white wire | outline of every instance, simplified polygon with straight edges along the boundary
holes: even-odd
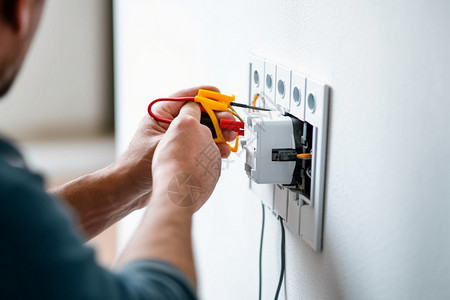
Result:
[[[311,168],[308,168],[306,171],[307,176],[311,179]]]

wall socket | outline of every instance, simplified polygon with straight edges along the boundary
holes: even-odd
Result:
[[[301,180],[296,185],[276,184],[276,180],[271,184],[272,188],[252,182],[252,189],[258,192],[260,199],[265,199],[263,203],[284,219],[285,223],[290,230],[297,235],[316,251],[321,251],[322,247],[323,215],[327,144],[329,87],[298,72],[253,55],[250,60],[249,104],[253,102],[254,94],[260,94],[259,101],[255,104],[262,107],[274,105],[280,110],[296,118],[302,122],[303,126],[302,136],[296,137],[302,140],[302,144],[312,155],[311,160],[303,165],[298,176]],[[264,189],[268,195],[259,195]],[[270,197],[273,201],[268,200]]]

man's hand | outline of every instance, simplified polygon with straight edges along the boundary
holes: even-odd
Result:
[[[140,124],[129,146],[114,165],[120,169],[124,169],[128,170],[128,180],[127,189],[130,195],[134,195],[135,208],[142,208],[148,203],[152,190],[153,177],[151,171],[154,152],[158,144],[168,129],[169,124],[156,121],[146,114]],[[183,106],[185,102],[161,102],[154,105],[153,109],[156,115],[169,119],[175,119],[179,114],[180,110]],[[211,86],[202,86],[188,89],[177,92],[171,97],[189,97],[196,96],[199,89],[206,89],[216,91],[220,91],[216,88]],[[222,158],[228,157],[230,153],[229,147],[224,142],[217,145]],[[223,135],[229,141],[236,139],[236,132],[229,130],[224,130]],[[217,114],[218,119],[226,119],[235,120],[231,114],[222,112]],[[169,125],[174,127],[174,124]]]
[[[118,261],[119,266],[136,260],[151,259],[163,260],[172,264],[184,272],[191,280],[195,286],[196,280],[195,267],[193,258],[191,240],[191,215],[202,206],[211,194],[220,175],[221,166],[220,153],[218,146],[214,143],[211,132],[208,128],[200,123],[200,108],[197,103],[187,102],[181,109],[160,141],[153,156],[153,192],[150,203],[150,207],[146,212],[141,224],[136,231]]]
[[[155,152],[152,167],[153,173],[154,189],[160,191],[167,192],[172,203],[181,207],[192,207],[194,211],[198,210],[210,196],[217,182],[220,175],[221,167],[220,152],[213,140],[211,132],[208,128],[200,123],[200,107],[197,103],[189,102],[182,107],[178,116],[172,123],[170,127],[160,142]]]
[[[89,239],[98,234],[134,210],[145,207],[151,197],[153,184],[152,167],[154,152],[169,127],[178,126],[179,121],[175,121],[172,125],[157,122],[145,114],[128,148],[117,160],[109,166],[96,172],[78,178],[62,186],[55,188],[50,192],[66,200],[78,215],[80,226]],[[178,115],[184,102],[164,102],[156,104],[153,108],[156,114],[164,118],[173,119]],[[174,94],[173,97],[185,97],[197,95],[199,88],[218,91],[215,87],[208,86],[184,90]],[[224,158],[230,154],[227,144],[218,144],[217,147]],[[223,131],[224,137],[231,142],[236,136],[233,131]],[[218,118],[234,119],[232,115],[228,113],[217,113]],[[202,193],[207,193],[205,188]],[[183,149],[180,155],[187,149]]]

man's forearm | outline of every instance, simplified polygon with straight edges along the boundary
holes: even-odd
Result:
[[[77,215],[79,224],[82,231],[86,234],[88,239],[93,237],[100,233],[134,210],[143,206],[150,195],[136,195],[135,191],[130,191],[130,184],[127,183],[128,178],[124,170],[114,164],[105,168],[90,174],[79,177],[65,184],[51,189],[49,192],[57,197],[61,198],[67,202],[71,208]]]
[[[167,190],[152,195],[149,207],[145,214],[141,224],[136,231],[117,262],[119,266],[133,261],[145,259],[159,259],[167,262],[177,267],[186,274],[195,286],[196,280],[191,238],[191,232],[192,216],[193,212],[191,208],[185,208],[174,205],[168,198]]]

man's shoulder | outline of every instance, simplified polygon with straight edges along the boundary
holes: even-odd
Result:
[[[43,181],[41,176],[30,171],[27,167],[22,156],[16,148],[10,143],[0,139],[0,192],[1,198],[11,194],[14,191],[20,191],[32,187],[43,187]]]

